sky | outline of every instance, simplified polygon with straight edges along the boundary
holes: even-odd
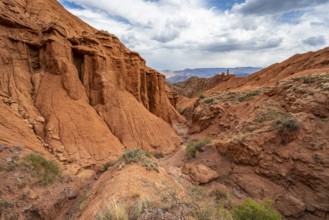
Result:
[[[264,67],[284,60],[295,54],[318,50],[329,45],[329,0],[195,0],[64,0],[57,0],[69,11],[97,29],[104,30],[116,35],[130,49],[138,52],[147,60],[147,65],[158,70],[176,70],[188,68],[234,67],[252,66],[257,67]]]

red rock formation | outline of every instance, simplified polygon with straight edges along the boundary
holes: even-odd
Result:
[[[201,95],[202,93],[203,92],[212,88],[213,88],[218,85],[224,83],[229,80],[235,79],[237,78],[233,75],[226,75],[223,73],[214,76],[210,78],[206,78],[192,77],[185,81],[176,83],[170,85],[171,89],[179,94],[180,94],[189,98],[190,98]]]
[[[163,76],[145,65],[145,61],[138,54],[127,49],[115,36],[102,31],[97,31],[69,13],[55,0],[5,0],[0,2],[0,46],[1,62],[0,77],[0,96],[5,101],[0,103],[0,143],[11,145],[23,144],[33,149],[42,149],[42,145],[46,146],[63,161],[71,161],[78,160],[80,164],[89,163],[94,164],[120,152],[126,147],[160,148],[167,152],[173,150],[178,139],[168,123],[177,118],[177,114],[168,99],[165,89],[165,81]]]
[[[267,86],[273,85],[277,82],[284,79],[288,79],[294,77],[307,74],[327,72],[329,71],[329,47],[316,51],[303,54],[297,54],[282,62],[271,65],[247,77],[243,78],[232,78],[226,81],[218,83],[216,87],[208,91],[209,94],[213,92],[219,91],[223,91],[231,89],[244,89]]]
[[[329,212],[329,186],[328,182],[329,164],[328,152],[329,134],[328,120],[329,116],[329,75],[326,69],[322,69],[321,74],[302,76],[281,81],[270,87],[249,91],[219,91],[210,97],[197,101],[195,105],[186,110],[189,122],[190,132],[202,132],[202,135],[211,137],[214,143],[212,147],[205,148],[205,152],[201,152],[196,161],[199,163],[215,169],[219,175],[219,179],[223,181],[228,185],[241,190],[248,196],[260,200],[268,198],[273,200],[282,214],[290,219],[326,219]],[[217,149],[220,154],[213,153],[213,148]],[[210,98],[213,102],[207,102]]]

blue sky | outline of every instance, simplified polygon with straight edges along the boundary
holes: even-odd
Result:
[[[329,38],[329,0],[231,0],[227,1],[219,0],[97,0],[93,1],[87,0],[59,0],[60,3],[72,13],[96,28],[105,30],[118,36],[125,45],[132,50],[139,52],[147,61],[148,65],[156,69],[170,69],[174,70],[188,68],[217,67],[260,66],[264,67],[273,63],[282,61],[292,55],[322,48],[328,46]]]

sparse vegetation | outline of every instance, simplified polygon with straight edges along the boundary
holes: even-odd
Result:
[[[133,205],[129,206],[128,207],[126,203],[116,200],[111,200],[103,206],[100,212],[95,217],[96,220],[136,220],[141,216],[145,209],[146,210],[155,210],[161,207],[162,206],[158,203],[153,201],[145,200],[140,200],[136,201]]]
[[[17,163],[13,162],[9,162],[5,165],[0,165],[0,171],[11,172],[15,171],[19,166]]]
[[[251,90],[253,91],[248,91],[244,92],[238,97],[238,101],[241,102],[247,101],[260,94],[261,92],[261,90]]]
[[[129,217],[128,212],[124,204],[116,200],[112,200],[106,204],[100,213],[96,215],[96,220],[129,220]]]
[[[300,130],[300,125],[296,118],[291,114],[286,112],[282,112],[276,109],[267,109],[259,112],[258,112],[254,121],[260,123],[262,123],[266,121],[273,121],[271,130],[272,129],[277,129],[278,131],[278,135],[281,139],[282,143],[286,144],[290,141],[286,137],[290,135],[288,134],[293,134],[293,132],[298,132],[296,131]]]
[[[83,196],[79,201],[79,205],[78,203],[79,210],[82,210],[88,205],[89,201],[89,197],[85,195],[86,196]]]
[[[106,172],[110,167],[114,165],[114,162],[113,161],[109,161],[107,162],[100,167],[97,171],[99,174]]]
[[[265,89],[258,89],[256,90],[252,90],[240,92],[238,91],[227,91],[218,93],[214,96],[212,98],[219,101],[220,102],[230,102],[236,104],[242,102],[248,101],[255,97],[255,96],[260,95],[263,91]]]
[[[193,208],[190,215],[194,218],[192,219],[203,220],[212,220],[216,219],[225,220],[233,220],[233,218],[229,211],[223,208],[217,207],[213,202],[209,202],[207,203],[201,203],[197,206]]]
[[[300,128],[300,126],[296,119],[290,114],[285,114],[284,116],[279,118],[276,120],[275,125],[278,129],[278,135],[280,136],[282,144],[287,144],[289,141],[286,136],[292,132],[297,132]]]
[[[159,172],[157,163],[153,161],[152,157],[151,159],[151,154],[147,151],[139,149],[131,149],[126,151],[125,151],[116,163],[120,165],[118,166],[124,166],[125,164],[136,163],[144,167],[149,171],[155,170],[153,171]]]
[[[3,208],[12,208],[13,206],[14,205],[9,202],[3,199],[0,199],[0,209]]]
[[[227,199],[228,197],[227,193],[224,192],[218,189],[214,189],[216,190],[211,191],[210,196],[214,197],[215,201],[218,201],[219,202]]]
[[[281,112],[275,109],[268,109],[258,112],[255,120],[256,122],[261,123],[265,121],[268,121],[284,117],[286,113]]]
[[[199,99],[203,99],[206,98],[202,93],[199,97]]]
[[[303,82],[303,83],[307,84],[314,83],[316,81],[316,77],[315,77],[311,75],[304,75],[306,76],[302,76],[301,78]]]
[[[271,201],[267,201],[263,203],[259,204],[253,200],[251,199],[246,199],[243,204],[242,204],[238,206],[234,209],[233,214],[235,220],[279,220],[281,219],[281,215],[273,208],[273,204]]]
[[[209,104],[210,104],[214,102],[214,99],[212,98],[208,98],[210,99],[206,99],[204,102],[204,103]]]
[[[233,220],[233,218],[229,211],[224,208],[223,209],[223,204],[224,200],[220,201],[216,200],[216,199],[210,192],[210,197],[207,195],[205,193],[200,187],[194,187],[190,189],[189,193],[192,202],[190,203],[191,209],[190,213],[189,215],[195,219],[206,220],[220,219],[223,220]]]
[[[232,213],[223,205],[227,198],[219,202],[212,196],[208,196],[201,187],[196,186],[189,189],[188,195],[179,193],[177,189],[168,185],[169,184],[164,183],[160,186],[145,180],[145,184],[154,189],[160,198],[159,202],[147,200],[139,199],[132,205],[128,206],[127,204],[117,200],[112,200],[103,206],[101,211],[96,215],[96,219],[101,220],[105,220],[109,219],[114,220],[136,220],[145,213],[153,213],[154,215],[168,213],[176,219],[184,219],[207,220],[219,219],[224,220],[233,220]]]
[[[55,161],[50,161],[46,159],[41,155],[33,153],[28,155],[24,158],[25,163],[24,161],[23,165],[26,167],[30,168],[35,174],[39,179],[39,181],[37,181],[43,185],[47,185],[52,183],[59,179],[61,172],[59,167]]]
[[[210,143],[211,143],[211,139],[207,138],[202,139],[197,141],[192,141],[188,143],[186,150],[187,155],[189,159],[195,158],[199,153],[202,148],[206,145]]]
[[[304,84],[313,84],[317,83],[321,84],[328,83],[329,81],[329,73],[324,73],[326,74],[310,74],[297,77],[291,79],[291,80],[296,82],[297,81],[302,82]]]
[[[182,115],[183,115],[186,109],[184,108],[178,108],[178,112]]]
[[[281,129],[284,133],[285,129],[287,131],[298,131],[300,127],[298,123],[295,118],[291,117],[286,117],[288,118],[284,118],[280,121],[276,121],[281,124],[280,130]]]
[[[4,209],[10,209],[14,207],[14,205],[6,200],[2,199],[0,199],[0,219],[2,219],[2,215],[4,214],[4,219],[18,219],[13,217],[16,217],[16,213],[11,212],[11,211],[7,213],[7,216],[5,213]]]
[[[145,209],[155,209],[161,206],[158,203],[146,200],[139,200],[132,206],[128,208],[129,218],[129,220],[137,220],[140,215],[142,214]]]
[[[160,159],[164,157],[164,154],[161,152],[156,152],[155,154],[154,152],[154,157],[158,159]]]

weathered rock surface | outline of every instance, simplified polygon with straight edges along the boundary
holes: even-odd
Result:
[[[0,63],[1,67],[0,72],[0,143],[15,145],[19,144],[24,145],[35,151],[42,151],[45,146],[62,161],[76,161],[80,164],[95,164],[119,153],[125,148],[139,147],[147,149],[157,148],[167,151],[173,150],[178,140],[169,123],[178,117],[167,96],[164,76],[146,66],[145,61],[138,54],[127,49],[115,36],[103,31],[97,31],[69,13],[55,0],[44,1],[40,0],[2,0],[0,4]]]
[[[219,177],[219,174],[214,170],[202,164],[195,164],[191,165],[189,164],[185,164],[185,165],[183,168],[183,172],[191,177],[193,181],[197,182],[202,184],[207,183]]]
[[[285,216],[289,216],[298,217],[305,211],[305,204],[299,199],[293,196],[288,194],[289,195],[284,195],[277,198],[278,208]]]
[[[219,84],[223,83],[231,79],[237,78],[233,75],[227,75],[223,73],[214,76],[210,78],[206,78],[192,77],[185,81],[176,83],[170,85],[171,89],[177,93],[189,98],[193,98],[192,97],[201,95],[202,93],[203,92],[212,88],[213,88]]]
[[[235,189],[239,189],[250,197],[261,200],[269,198],[275,201],[277,208],[290,219],[325,219],[329,212],[329,180],[328,139],[329,129],[328,125],[329,111],[329,75],[323,61],[329,59],[328,48],[313,53],[319,60],[309,54],[304,55],[316,63],[323,63],[323,69],[313,70],[319,74],[309,75],[303,75],[296,73],[294,78],[289,77],[266,88],[252,87],[248,83],[243,87],[233,91],[218,91],[212,90],[206,93],[208,97],[198,100],[183,112],[188,119],[189,133],[201,132],[205,136],[213,138],[213,147],[217,148],[220,155],[203,152],[198,155],[197,161],[206,161],[205,165],[213,167],[219,174],[221,170],[219,163],[228,164],[220,161],[223,156],[231,165],[231,172],[225,176],[220,175],[220,179]],[[282,64],[289,66],[289,62],[297,61],[299,66],[304,58],[297,56],[298,60],[290,59]],[[281,68],[278,74],[290,72]],[[206,99],[213,99],[207,103]],[[276,77],[274,71],[272,76]],[[290,65],[298,65],[294,63]]]
[[[116,201],[124,202],[127,206],[136,205],[137,202],[144,201],[148,201],[159,202],[164,200],[162,199],[173,199],[168,197],[168,192],[175,192],[175,196],[179,197],[184,191],[181,185],[176,181],[163,169],[159,169],[159,172],[146,170],[145,167],[135,164],[125,165],[122,169],[111,168],[103,174],[86,195],[88,198],[88,206],[82,211],[81,216],[75,216],[79,219],[93,219],[97,217],[108,203],[115,200]],[[150,219],[146,217],[154,216],[154,212],[148,212],[142,215],[141,219]],[[172,215],[164,212],[160,214],[167,217]]]

